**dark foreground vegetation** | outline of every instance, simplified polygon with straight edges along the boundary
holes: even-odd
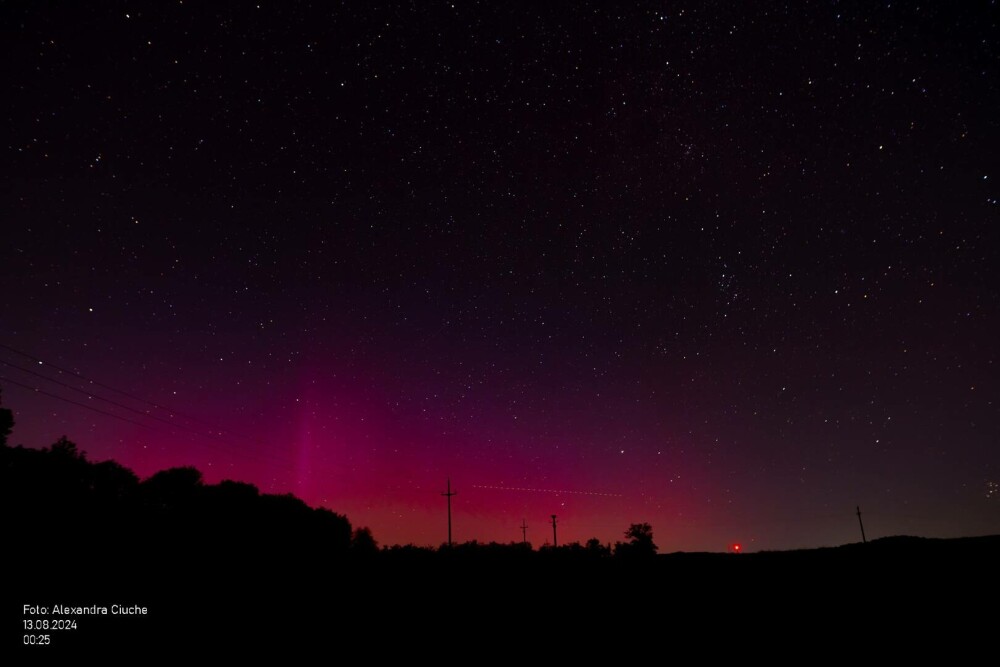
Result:
[[[1000,552],[999,536],[948,540],[897,537],[827,549],[749,554],[680,553],[657,555],[649,525],[631,525],[625,541],[612,548],[597,542],[536,551],[524,545],[466,543],[449,548],[379,547],[368,529],[353,529],[346,516],[309,507],[295,497],[262,494],[252,485],[229,481],[207,486],[195,468],[173,468],[143,480],[113,461],[92,463],[65,438],[45,450],[6,446],[4,424],[0,425],[0,499],[7,556],[5,602],[16,617],[7,626],[20,632],[24,619],[23,605],[140,606],[148,612],[138,616],[78,615],[78,630],[51,632],[51,651],[139,651],[200,646],[229,649],[292,644],[313,648],[374,641],[366,650],[387,658],[432,655],[442,641],[458,638],[473,651],[498,646],[529,633],[550,633],[565,644],[546,646],[552,652],[604,650],[638,636],[680,643],[723,632],[728,638],[774,632],[801,636],[838,634],[859,623],[939,632],[958,617],[970,633],[989,617],[973,613],[983,604],[995,610]]]

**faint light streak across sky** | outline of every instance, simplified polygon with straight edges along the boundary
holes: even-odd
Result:
[[[606,492],[588,491],[557,489],[552,489],[528,487],[517,487],[493,485],[472,485],[472,488],[507,491],[524,492],[583,495],[610,497],[624,497],[623,494]]]

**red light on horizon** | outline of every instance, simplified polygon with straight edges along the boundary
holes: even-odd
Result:
[[[741,552],[741,545],[737,543],[732,546],[733,551],[737,553]]]

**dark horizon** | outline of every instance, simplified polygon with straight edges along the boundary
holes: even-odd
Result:
[[[18,423],[11,443],[43,448],[65,434],[96,460],[114,459],[145,478],[164,468],[194,465],[210,484],[233,478],[346,515],[385,543],[438,545],[446,538],[444,484],[452,479],[454,540],[519,541],[524,520],[530,541],[542,543],[551,514],[559,517],[559,540],[615,542],[632,522],[652,524],[662,551],[723,551],[738,542],[747,551],[844,544],[861,538],[854,507],[861,506],[869,539],[900,534],[946,537],[1000,533],[1000,389],[997,371],[1000,293],[1000,83],[997,5],[923,6],[807,2],[792,6],[767,0],[753,5],[553,3],[531,8],[474,2],[332,7],[264,2],[226,7],[142,1],[111,5],[3,5],[5,116],[0,263],[0,388]]]
[[[505,642],[530,628],[545,628],[547,637],[587,635],[586,652],[631,646],[643,627],[668,628],[704,647],[704,633],[725,638],[773,636],[775,627],[798,636],[841,636],[846,618],[853,626],[881,628],[888,618],[909,630],[930,623],[933,638],[960,627],[963,638],[985,622],[980,607],[968,605],[969,595],[981,595],[1000,554],[1000,535],[945,539],[898,536],[828,548],[747,553],[658,553],[651,525],[633,523],[613,548],[596,540],[533,550],[527,544],[467,542],[435,548],[389,547],[379,549],[371,533],[330,510],[310,508],[294,496],[261,494],[253,485],[230,481],[208,486],[194,468],[172,468],[140,481],[134,473],[112,461],[88,462],[72,442],[62,439],[45,450],[7,446],[11,412],[0,409],[0,497],[10,549],[10,600],[20,614],[18,643],[23,650],[79,656],[92,652],[133,657],[148,651],[218,648],[227,655],[268,646],[331,648],[331,639],[391,637],[377,654],[411,659],[440,652],[442,618],[448,631],[473,643]]]
[[[250,546],[252,538],[265,552],[279,545],[287,561],[312,568],[327,558],[371,559],[380,553],[394,556],[399,565],[433,552],[463,559],[490,559],[499,563],[524,564],[524,553],[548,553],[586,563],[613,558],[625,563],[639,563],[655,556],[786,555],[809,552],[841,551],[841,558],[850,558],[845,548],[860,547],[877,551],[854,552],[853,557],[893,554],[899,557],[916,548],[918,558],[933,548],[954,557],[962,553],[973,556],[1000,548],[1000,534],[943,539],[925,536],[895,535],[873,538],[870,548],[865,538],[845,544],[786,551],[752,551],[737,543],[717,552],[662,551],[656,543],[655,528],[647,523],[632,523],[614,544],[594,538],[581,542],[528,541],[486,542],[473,537],[453,544],[446,540],[436,545],[381,544],[368,527],[352,524],[348,516],[310,507],[292,494],[264,494],[246,481],[226,479],[216,484],[206,483],[202,472],[192,467],[177,467],[159,471],[143,479],[114,460],[94,461],[65,436],[46,448],[31,448],[8,443],[11,412],[0,405],[0,462],[4,511],[10,513],[12,535],[38,552],[85,540],[91,543],[94,554],[77,560],[77,566],[102,567],[103,558],[121,548],[148,547],[150,540],[178,551],[197,548],[206,551],[207,562],[216,562],[219,553]],[[299,550],[299,545],[311,545],[312,554]]]

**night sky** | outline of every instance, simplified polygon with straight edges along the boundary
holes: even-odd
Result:
[[[455,540],[520,540],[522,518],[536,547],[550,539],[549,514],[559,515],[559,541],[618,540],[629,523],[649,521],[662,551],[790,548],[857,542],[860,504],[869,538],[895,534],[954,536],[1000,532],[1000,316],[1000,9],[995,2],[513,3],[268,2],[5,3],[0,11],[3,138],[0,279],[0,387],[18,422],[11,441],[41,448],[65,433],[95,460],[114,458],[145,476],[165,467],[194,464],[210,482],[236,478],[345,513],[384,543],[440,544],[446,539],[445,482],[452,481]],[[28,387],[94,407],[93,412]]]

